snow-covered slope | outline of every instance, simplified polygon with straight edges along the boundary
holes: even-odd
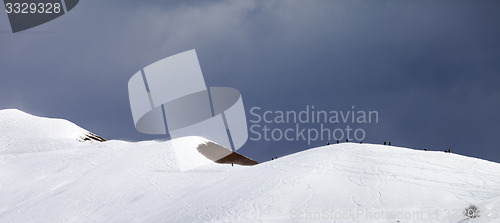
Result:
[[[47,119],[36,119],[14,110],[9,110],[7,115],[0,110],[0,133],[8,133],[0,138],[0,195],[0,222],[225,222],[459,222],[500,222],[500,164],[454,154],[417,150],[379,145],[346,143],[315,148],[254,166],[243,166],[214,163],[197,152],[197,146],[208,141],[198,137],[187,137],[165,142],[149,141],[133,143],[113,140],[102,142],[84,142],[76,140],[81,134],[87,132],[66,121]],[[480,217],[473,220],[466,220],[462,212],[470,204],[478,205]],[[16,128],[10,134],[10,128]],[[48,137],[47,132],[54,135]]]
[[[76,140],[82,141],[91,137],[98,136],[66,120],[60,119],[55,119],[39,117],[31,115],[16,109],[7,109],[5,110],[0,110],[0,154],[36,152],[48,151],[70,147],[74,146]]]

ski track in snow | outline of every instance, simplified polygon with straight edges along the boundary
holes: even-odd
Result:
[[[16,111],[0,111],[0,222],[39,222],[40,218],[48,222],[318,222],[423,222],[500,222],[500,216],[487,216],[487,211],[479,219],[465,220],[461,212],[468,204],[474,204],[483,210],[495,210],[500,213],[500,164],[453,154],[446,154],[441,152],[423,151],[380,145],[345,143],[315,148],[250,167],[222,165],[209,162],[196,151],[196,145],[207,141],[198,137],[177,138],[175,143],[153,141],[132,143],[112,140],[103,143],[78,141],[80,135],[89,132],[69,122],[35,117]],[[312,218],[307,214],[345,212],[359,209],[389,212],[439,210],[440,219],[407,219],[321,218]],[[194,168],[183,171],[178,167],[179,156],[187,155],[190,162],[207,162]],[[446,209],[455,210],[457,215],[444,216]],[[173,151],[173,144],[181,147],[178,152]]]

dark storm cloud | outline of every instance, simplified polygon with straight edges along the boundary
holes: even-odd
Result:
[[[68,119],[107,138],[133,140],[155,138],[137,133],[134,128],[128,102],[127,85],[128,79],[141,68],[167,56],[193,48],[197,51],[207,84],[211,86],[230,86],[240,90],[246,107],[258,106],[270,110],[299,110],[310,104],[326,110],[348,110],[353,105],[362,110],[377,110],[380,115],[379,124],[364,125],[367,135],[365,141],[378,143],[391,140],[397,145],[410,147],[440,149],[451,147],[455,152],[500,162],[499,133],[500,85],[500,50],[499,3],[491,1],[220,1],[125,1],[82,1],[71,12],[49,23],[28,31],[12,34],[5,14],[0,14],[0,65],[1,71],[0,108],[18,108],[38,115]],[[248,142],[241,152],[260,161],[276,156],[281,156],[309,147],[303,142]],[[322,145],[327,142],[319,141],[314,146]]]

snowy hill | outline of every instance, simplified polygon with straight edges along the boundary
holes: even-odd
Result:
[[[16,110],[1,110],[0,118],[0,222],[357,222],[500,222],[500,164],[460,155],[378,145],[345,143],[315,148],[254,166],[244,166],[215,163],[199,153],[197,147],[208,142],[205,138],[187,137],[166,142],[148,141],[134,143],[112,140],[101,142],[88,142],[80,139],[89,132],[67,121],[35,117]],[[462,212],[470,204],[477,205],[480,211],[478,219],[467,220]]]
[[[45,118],[34,116],[16,109],[9,109],[5,110],[0,110],[0,154],[35,152],[48,151],[73,146],[74,140],[87,141],[104,141],[104,139],[66,120]]]

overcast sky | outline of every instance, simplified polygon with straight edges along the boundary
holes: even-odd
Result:
[[[249,120],[249,109],[256,106],[266,110],[304,110],[308,104],[319,110],[349,111],[353,105],[356,110],[374,110],[379,112],[379,123],[350,125],[365,130],[367,136],[362,142],[380,143],[391,141],[393,145],[422,149],[441,150],[451,148],[452,152],[500,162],[500,1],[223,1],[212,1],[101,1],[83,0],[67,14],[40,26],[15,34],[11,32],[6,12],[0,11],[0,108],[16,108],[35,115],[67,119],[105,138],[133,141],[162,138],[138,133],[134,128],[128,98],[127,83],[131,76],[140,69],[162,58],[196,48],[207,86],[231,86],[241,92]],[[326,140],[318,140],[308,145],[306,141],[261,141],[247,141],[240,152],[259,161],[326,144]],[[337,124],[328,128],[345,128],[347,124]],[[285,125],[272,124],[271,128],[285,128]]]

